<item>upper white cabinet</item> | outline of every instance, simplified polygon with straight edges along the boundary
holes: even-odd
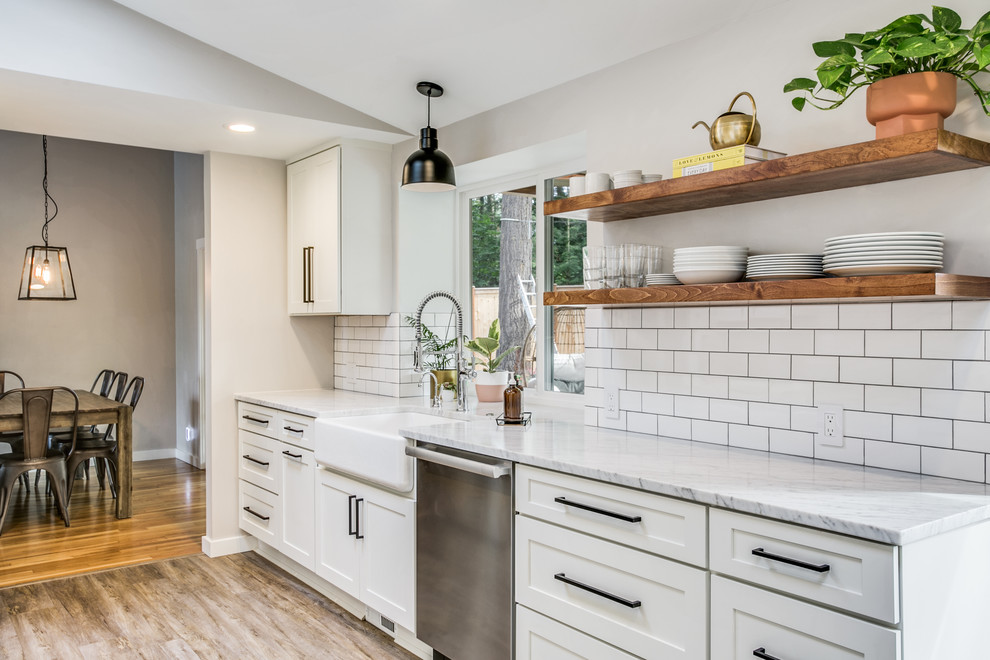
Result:
[[[391,310],[393,289],[390,167],[391,151],[389,145],[355,141],[343,141],[317,153],[287,165],[288,237],[288,310],[290,315],[367,314],[388,314]]]

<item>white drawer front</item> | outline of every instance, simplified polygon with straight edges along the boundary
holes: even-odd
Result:
[[[516,613],[516,660],[638,660],[635,657],[572,628],[532,611],[525,607],[517,605],[515,609]]]
[[[239,481],[240,528],[269,545],[274,546],[278,544],[280,533],[280,523],[278,507],[278,496],[244,481]]]
[[[273,409],[244,402],[238,402],[238,428],[275,438],[277,437],[276,430],[276,425],[277,411]]]
[[[700,505],[575,476],[524,466],[516,466],[516,507],[519,512],[613,541],[703,567],[707,566],[706,546],[707,526],[706,507]]]
[[[703,659],[707,657],[707,575],[704,571],[529,518],[516,516],[515,585],[516,599],[519,603],[638,656],[655,660],[682,659]],[[625,605],[603,594],[624,600]],[[564,580],[575,581],[584,586],[573,585]],[[589,589],[598,589],[604,594],[595,593]]]
[[[314,418],[292,413],[280,412],[276,426],[277,437],[284,442],[307,449],[311,451],[315,450],[314,429]]]
[[[239,478],[277,494],[281,491],[279,465],[276,452],[279,443],[270,438],[241,430],[238,432],[239,446],[239,459],[238,474]]]
[[[891,623],[899,621],[898,556],[895,547],[747,515],[713,509],[710,513],[710,565],[713,572],[726,574],[836,607]],[[796,560],[810,565],[802,568],[787,563],[786,559]],[[760,556],[754,552],[771,554],[777,559]]]
[[[771,658],[783,660],[899,660],[901,656],[899,632],[714,575],[711,586],[711,658],[721,660],[752,660],[756,658]]]

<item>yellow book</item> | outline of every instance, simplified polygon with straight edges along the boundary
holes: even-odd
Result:
[[[749,145],[739,145],[737,146],[676,159],[672,162],[674,178],[724,169],[754,162],[759,162],[785,156],[786,154]]]

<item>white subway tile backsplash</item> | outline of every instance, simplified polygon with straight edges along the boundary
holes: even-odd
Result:
[[[603,348],[592,348],[586,347],[585,352],[585,358],[586,366],[592,368],[611,368],[611,357],[612,353],[611,349]]]
[[[892,415],[881,413],[854,411],[845,411],[843,418],[843,425],[844,435],[848,436],[888,442],[892,440]]]
[[[710,328],[748,328],[748,307],[744,306],[717,306],[710,309]]]
[[[699,306],[692,306],[690,307],[678,307],[674,308],[674,328],[709,328],[709,307]]]
[[[838,305],[822,304],[804,304],[802,305],[793,305],[791,313],[791,328],[796,329],[838,329]]]
[[[595,348],[600,347],[600,329],[595,329],[586,327],[584,336],[585,338],[585,348]]]
[[[857,384],[817,382],[814,385],[814,399],[816,407],[825,404],[838,405],[848,410],[864,410],[864,386]]]
[[[691,330],[685,329],[662,329],[658,331],[658,341],[657,348],[661,350],[691,350],[691,341],[692,339]]]
[[[709,414],[711,420],[741,424],[748,424],[748,403],[744,401],[740,401],[721,399],[710,399]]]
[[[951,302],[905,302],[892,304],[892,329],[950,329],[952,320]]]
[[[814,407],[792,406],[791,413],[791,426],[792,430],[804,431],[813,433],[821,431],[821,424],[819,418],[819,411]]]
[[[893,442],[948,448],[952,448],[952,421],[947,419],[939,419],[893,415]]]
[[[921,471],[921,447],[896,443],[871,440],[865,440],[865,465],[872,467],[917,473]]]
[[[921,415],[921,391],[917,388],[876,386],[865,386],[865,410],[876,412],[909,415]]]
[[[612,308],[587,308],[585,311],[585,319],[586,327],[599,328],[603,328],[612,327]]]
[[[953,376],[952,383],[954,388],[958,390],[990,391],[990,362],[974,361],[957,361],[953,363]]]
[[[891,303],[862,303],[860,304],[848,304],[839,306],[839,329],[891,329]]]
[[[990,330],[990,301],[978,300],[980,301],[952,301],[952,329],[959,330],[971,329],[982,330]]]
[[[886,385],[892,385],[892,362],[891,358],[840,357],[839,379],[841,382]]]
[[[709,373],[709,354],[704,352],[682,351],[676,351],[674,354],[674,370],[681,373],[700,374],[705,374]]]
[[[826,381],[837,382],[839,377],[839,358],[828,356],[815,356],[793,355],[791,359],[791,377],[796,380],[819,381]]]
[[[756,426],[764,426],[785,429],[790,428],[790,406],[785,405],[755,402],[749,402],[749,424]]]
[[[921,332],[916,330],[908,331],[876,331],[866,330],[865,335],[865,355],[876,357],[921,358]]]
[[[729,396],[731,399],[752,401],[759,401],[766,402],[769,398],[769,383],[768,379],[754,378],[729,377]]]
[[[766,354],[760,354],[758,353],[749,355],[749,375],[753,377],[782,379],[786,379],[790,377],[791,367],[791,357],[788,355]]]
[[[953,385],[953,362],[945,360],[897,359],[893,359],[893,385],[911,387],[926,387],[951,389]]]
[[[699,397],[678,395],[674,397],[674,415],[678,417],[684,417],[696,419],[709,419],[709,399],[704,397]]]
[[[757,353],[765,353],[769,352],[769,330],[729,330],[729,352]]]
[[[611,366],[614,369],[633,369],[637,370],[642,368],[642,354],[640,350],[617,349],[612,349]]]
[[[696,351],[715,352],[724,352],[728,351],[728,331],[723,329],[697,329],[692,331],[692,350]]]
[[[760,427],[729,424],[729,446],[765,451],[769,451],[769,429]]]
[[[718,376],[697,374],[693,374],[691,379],[692,387],[692,395],[697,396],[719,398],[723,399],[728,397],[728,377],[724,376]]]
[[[653,329],[631,329],[627,331],[627,338],[626,347],[632,349],[639,349],[656,350],[658,346],[657,334],[657,330]]]
[[[588,405],[586,401],[584,409],[584,425],[587,426],[598,427],[598,417],[600,409],[589,405]]]
[[[657,415],[637,412],[629,412],[627,415],[627,430],[631,432],[643,433],[653,435],[657,435],[658,431]]]
[[[657,392],[658,376],[656,371],[631,371],[627,372],[627,387],[631,390],[643,392]],[[587,384],[587,371],[586,373],[586,386]]]
[[[990,424],[983,422],[955,421],[953,424],[953,448],[963,450],[990,453]]]
[[[707,443],[724,445],[728,445],[728,424],[721,422],[717,422],[695,419],[692,422],[692,440]]]
[[[936,417],[974,421],[981,421],[985,419],[985,395],[981,392],[972,392],[948,390],[922,389],[922,406],[921,415],[928,417]]]
[[[691,394],[691,374],[684,374],[668,372],[663,372],[658,374],[658,392],[666,394]]]
[[[814,457],[814,433],[794,431],[776,428],[769,428],[769,451],[776,453],[808,457]]]
[[[816,441],[815,452],[815,458],[835,461],[859,465],[865,464],[864,445],[865,441],[863,439],[846,437],[843,446],[839,447],[828,446]]]
[[[769,352],[777,354],[814,354],[814,330],[771,330],[770,335]]]
[[[746,376],[748,373],[748,365],[749,355],[745,353],[711,353],[709,356],[709,369],[711,374],[731,376]]]
[[[863,331],[851,330],[815,330],[815,351],[817,355],[863,356],[865,349],[865,337]]]
[[[642,328],[674,328],[674,308],[666,307],[668,308],[646,308],[642,310]]]
[[[985,455],[981,454],[923,446],[921,450],[921,471],[926,474],[970,481],[984,482],[986,477]]]
[[[617,308],[611,310],[612,316],[611,323],[611,327],[616,328],[642,328],[642,309],[638,308]]]
[[[674,352],[669,350],[661,351],[644,351],[642,353],[642,367],[644,370],[659,371],[674,371],[674,364],[673,360]]]
[[[814,401],[814,383],[807,381],[785,380],[770,379],[769,384],[769,402],[774,403],[807,406],[813,405]]]
[[[658,435],[683,439],[691,439],[691,428],[692,420],[687,418],[674,417],[672,416],[658,415]]]
[[[602,428],[606,428],[618,430],[626,430],[627,424],[627,412],[620,410],[618,419],[609,418],[605,414],[604,409],[598,409],[598,426]]]
[[[922,358],[969,360],[981,360],[985,359],[986,343],[986,333],[979,331],[952,331],[926,330],[922,333]]]
[[[788,305],[754,305],[749,308],[749,328],[774,328],[783,329],[790,328],[791,320],[791,307]]]
[[[674,395],[670,394],[663,394],[645,393],[642,400],[643,406],[643,412],[671,416],[674,414]]]
[[[598,336],[601,347],[609,349],[623,349],[627,347],[627,335],[629,331],[626,329],[603,328],[598,330]]]
[[[619,410],[628,411],[638,412],[642,410],[642,393],[635,391],[626,389],[619,392]]]

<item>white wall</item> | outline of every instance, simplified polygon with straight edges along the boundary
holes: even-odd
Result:
[[[268,390],[333,387],[333,324],[330,318],[287,316],[286,216],[286,178],[284,161],[211,153],[205,156],[206,203],[208,416],[207,531],[203,550],[214,556],[245,549],[238,526],[235,393]]]
[[[25,248],[40,243],[44,212],[42,186],[42,136],[0,130],[0,314],[0,367],[21,373],[30,387],[56,383],[87,390],[100,369],[111,368],[147,378],[144,393],[134,417],[134,446],[136,459],[171,456],[175,441],[175,347],[172,152],[49,137],[49,191],[59,205],[59,215],[49,227],[49,244],[68,247],[78,300],[66,302],[16,300]]]

